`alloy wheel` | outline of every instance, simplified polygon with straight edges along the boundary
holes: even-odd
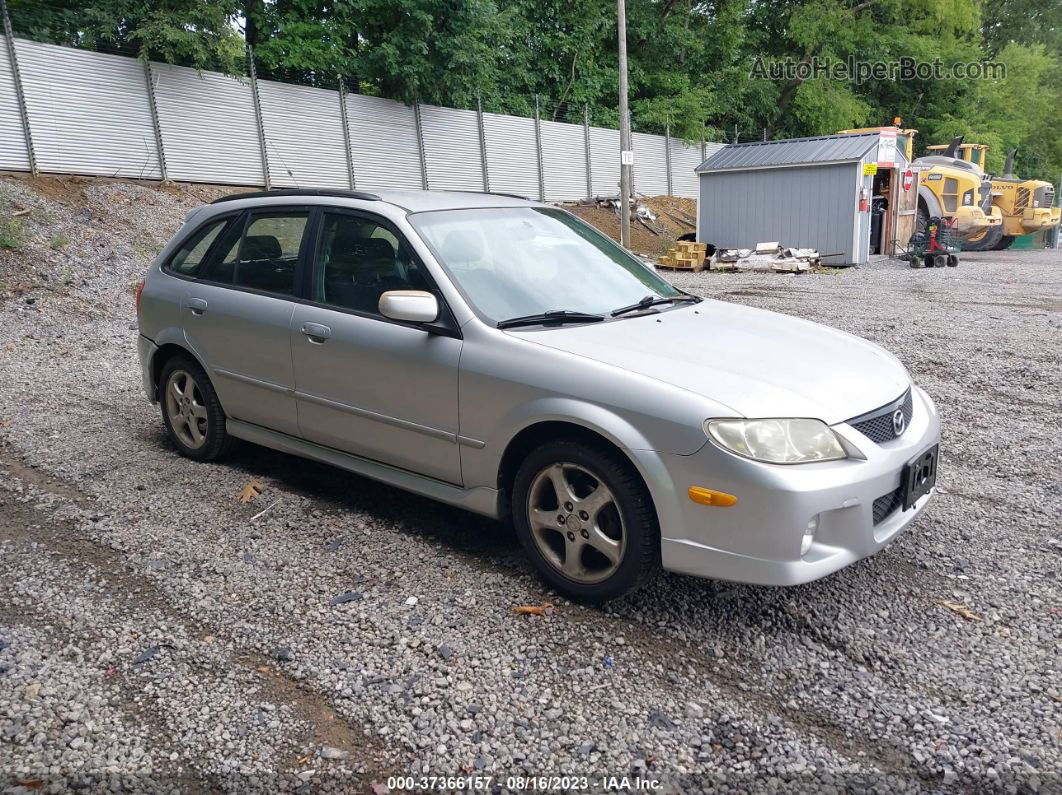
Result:
[[[597,583],[607,578],[617,570],[623,559],[626,538],[622,516],[613,494],[600,478],[588,469],[572,463],[558,462],[543,469],[535,477],[529,490],[527,509],[532,538],[544,558],[565,577],[583,584]]]
[[[174,433],[183,444],[194,450],[204,446],[207,437],[208,417],[201,390],[192,374],[185,370],[177,369],[171,373],[165,388],[166,413]]]

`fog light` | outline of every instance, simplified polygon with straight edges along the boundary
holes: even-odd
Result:
[[[800,556],[803,557],[809,550],[812,544],[818,528],[819,519],[817,514],[808,523],[801,542],[800,551]]]

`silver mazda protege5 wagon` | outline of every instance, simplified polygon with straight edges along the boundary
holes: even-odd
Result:
[[[612,241],[561,209],[511,196],[459,192],[284,190],[229,196],[189,213],[182,229],[153,263],[138,291],[139,351],[147,396],[159,404],[168,433],[179,453],[202,462],[218,459],[236,438],[323,462],[488,516],[511,519],[530,558],[553,588],[571,597],[599,602],[628,592],[655,568],[747,583],[791,585],[822,577],[883,548],[921,513],[934,491],[940,427],[934,404],[895,357],[872,343],[824,326],[774,313],[697,297],[677,289]]]

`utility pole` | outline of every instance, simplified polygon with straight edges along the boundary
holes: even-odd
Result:
[[[633,156],[628,105],[628,82],[625,9],[625,0],[617,0],[618,61],[619,75],[619,100],[621,165],[620,174],[620,243],[625,248],[630,248],[630,200],[631,168],[633,164]]]

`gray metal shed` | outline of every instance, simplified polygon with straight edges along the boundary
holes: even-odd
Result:
[[[730,145],[711,155],[696,170],[699,180],[697,240],[728,248],[749,248],[760,242],[777,241],[788,247],[815,248],[823,255],[838,255],[825,260],[830,264],[864,264],[869,258],[871,222],[870,196],[888,193],[898,171],[907,167],[903,151],[882,148],[883,168],[881,177],[864,172],[878,167],[880,133],[870,132]],[[861,199],[865,199],[868,210],[860,210]]]

